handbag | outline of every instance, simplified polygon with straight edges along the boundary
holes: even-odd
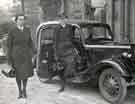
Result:
[[[3,69],[2,72],[5,76],[10,78],[14,78],[16,75],[15,69],[11,68],[9,72],[5,72]]]
[[[16,74],[15,69],[12,68],[9,72],[9,77],[12,78],[16,76]]]

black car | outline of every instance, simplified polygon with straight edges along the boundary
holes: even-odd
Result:
[[[53,41],[49,41],[55,44],[53,42],[55,30],[56,27],[63,24],[68,24],[75,28],[74,31],[74,35],[72,41],[78,54],[77,60],[78,64],[76,64],[76,70],[77,74],[73,77],[76,77],[71,79],[71,82],[78,83],[83,83],[92,80],[98,85],[101,95],[108,101],[111,103],[117,104],[122,103],[125,97],[127,92],[127,88],[130,86],[134,86],[135,84],[135,61],[134,44],[123,43],[115,42],[114,40],[114,36],[108,24],[101,23],[96,21],[82,20],[59,20],[55,21],[51,21],[45,22],[39,25],[37,29],[37,52],[36,63],[37,73],[40,79],[48,78],[50,74],[48,68],[48,55],[46,45],[46,36],[49,35]],[[52,66],[54,70],[54,71],[51,72],[52,75],[57,69],[55,63],[55,61],[52,61]],[[51,49],[55,48],[53,44]],[[52,57],[53,59],[53,55],[52,53]],[[79,77],[79,80],[75,80],[78,79]]]

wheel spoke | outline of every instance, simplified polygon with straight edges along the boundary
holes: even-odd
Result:
[[[118,96],[120,88],[120,84],[119,83],[118,78],[110,74],[107,74],[105,77],[103,85],[105,90],[107,91],[109,95],[114,97]]]
[[[126,82],[124,78],[122,78],[121,74],[117,73],[114,69],[109,69],[105,70],[101,73],[99,81],[99,86],[101,94],[105,97],[104,98],[108,100],[109,102],[117,104],[116,102],[120,102],[121,103],[125,97],[127,92]]]

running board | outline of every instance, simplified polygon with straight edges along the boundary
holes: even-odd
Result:
[[[82,76],[78,76],[73,78],[68,79],[69,82],[76,83],[84,83],[90,81],[90,77],[87,76],[87,77]]]
[[[127,81],[127,85],[128,87],[131,86],[135,86],[135,82],[130,82],[128,83]]]

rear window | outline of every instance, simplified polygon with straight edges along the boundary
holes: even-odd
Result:
[[[53,40],[54,29],[53,28],[49,28],[47,29],[43,29],[41,32],[41,40]]]

